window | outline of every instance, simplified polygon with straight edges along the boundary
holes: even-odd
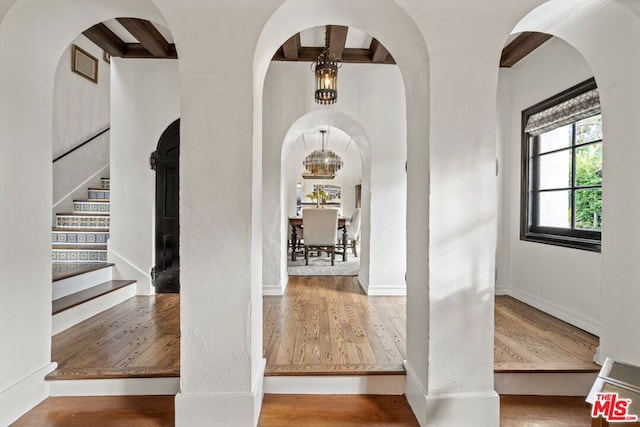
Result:
[[[523,173],[521,239],[594,251],[600,251],[602,217],[602,119],[598,93],[594,79],[590,79],[522,112],[523,126]]]

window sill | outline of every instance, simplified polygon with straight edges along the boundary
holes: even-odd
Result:
[[[597,240],[586,239],[548,234],[534,233],[529,232],[521,236],[520,240],[525,241],[546,244],[563,247],[600,253],[601,251],[601,242]]]

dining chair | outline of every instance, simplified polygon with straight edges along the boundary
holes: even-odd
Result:
[[[321,252],[327,252],[331,258],[331,265],[334,266],[335,256],[335,249],[338,242],[337,234],[338,220],[338,209],[329,209],[303,209],[303,216],[304,242],[305,265],[308,265],[309,255],[309,250],[315,250]]]
[[[349,247],[352,249],[354,256],[358,257],[357,256],[357,249],[356,247],[359,237],[361,222],[361,208],[356,208],[353,213],[349,222],[346,226],[346,242],[342,242],[344,247],[345,252]]]
[[[295,226],[296,230],[295,238],[295,242],[291,242],[291,238],[289,241],[292,243],[290,244],[292,251],[292,261],[296,261],[296,256],[299,251],[301,254],[304,249],[303,247],[304,233],[302,226]]]

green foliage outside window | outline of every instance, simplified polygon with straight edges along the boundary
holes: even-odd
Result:
[[[579,229],[596,230],[601,230],[602,206],[602,188],[579,189],[579,187],[602,185],[602,142],[597,142],[576,148],[576,173],[575,184],[577,188],[575,195],[575,227]],[[598,115],[581,121],[576,124],[576,144],[581,144],[602,139],[602,116]]]

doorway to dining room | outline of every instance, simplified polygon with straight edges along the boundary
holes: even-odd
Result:
[[[311,127],[302,132],[291,145],[285,148],[283,155],[283,166],[285,198],[285,209],[288,219],[288,230],[287,275],[292,276],[358,276],[360,269],[360,210],[356,210],[361,201],[358,201],[356,187],[362,185],[362,156],[356,144],[348,134],[338,128],[326,125]],[[323,252],[310,251],[310,256],[305,259],[304,240],[304,230],[302,226],[302,218],[303,210],[314,208],[333,208],[339,211],[339,227],[336,233],[339,245],[333,266],[329,256]],[[334,153],[342,160],[342,166],[334,177],[322,177],[308,176],[303,161],[313,151],[320,150],[323,138],[325,149]]]

